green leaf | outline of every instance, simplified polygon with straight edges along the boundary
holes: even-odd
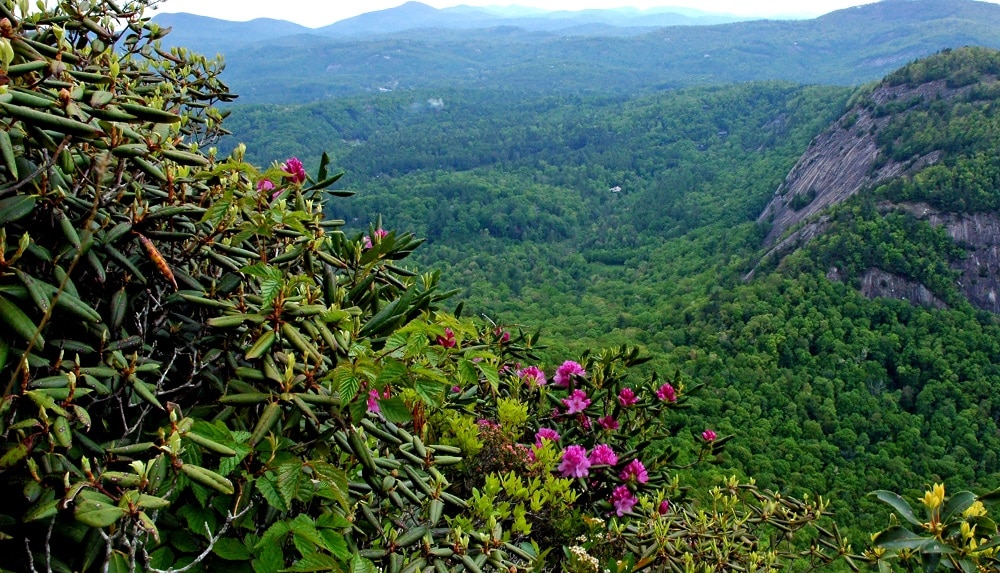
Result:
[[[252,554],[246,547],[241,540],[234,538],[224,537],[217,540],[213,548],[213,552],[222,559],[230,561],[246,561],[252,558]]]
[[[298,514],[296,518],[289,523],[289,528],[292,534],[294,543],[297,549],[304,555],[315,552],[318,548],[323,547],[325,543],[316,528],[310,516],[303,514]]]
[[[478,375],[475,364],[471,360],[463,359],[459,361],[458,371],[460,386],[467,387],[478,384]]]
[[[350,573],[376,573],[378,570],[371,561],[356,554],[352,558],[350,564]]]
[[[478,369],[480,370],[485,378],[489,383],[491,387],[495,390],[499,388],[499,375],[496,367],[491,364],[484,361],[477,364]]]
[[[941,518],[942,522],[946,523],[950,521],[953,516],[964,511],[976,501],[976,496],[972,492],[966,491],[961,491],[951,496],[942,511]]]
[[[111,556],[106,569],[107,573],[131,573],[132,570],[129,564],[128,556],[121,552],[116,550]]]
[[[291,507],[293,502],[298,495],[304,476],[302,462],[292,461],[280,465],[277,470],[277,487],[280,494],[285,503],[286,507]]]
[[[896,526],[881,532],[873,539],[873,544],[891,550],[907,549],[930,553],[954,553],[953,549],[932,538],[919,535],[901,526]]]
[[[100,528],[107,527],[115,523],[124,516],[127,512],[121,508],[116,506],[114,501],[109,497],[95,492],[85,496],[78,496],[74,513],[76,520],[91,527]]]
[[[16,446],[6,452],[0,459],[0,470],[4,470],[11,467],[25,457],[28,452],[27,446],[23,444],[17,444]]]
[[[412,414],[400,396],[395,396],[388,399],[381,399],[377,401],[380,409],[380,413],[389,421],[395,423],[405,423],[412,420]]]
[[[415,386],[415,391],[428,405],[439,406],[443,403],[447,389],[446,385],[436,381],[421,378],[416,381]]]
[[[285,562],[284,557],[280,544],[265,544],[259,554],[251,563],[254,573],[276,573],[285,567]]]
[[[386,359],[382,365],[382,369],[378,374],[376,381],[376,386],[382,388],[402,383],[407,379],[408,373],[406,365],[394,359]]]
[[[321,553],[313,553],[304,557],[295,563],[291,568],[284,569],[281,571],[302,573],[307,572],[330,571],[343,571],[339,561],[332,556]]]
[[[343,535],[332,529],[324,529],[319,531],[320,536],[324,539],[324,547],[335,557],[341,560],[346,560],[350,555],[347,544]]]
[[[342,403],[350,402],[356,397],[360,386],[360,381],[353,371],[351,367],[347,365],[340,365],[333,371],[332,376],[341,398]]]
[[[150,554],[150,567],[163,570],[169,568],[174,564],[176,557],[173,551],[167,546],[161,546]]]
[[[277,478],[274,473],[269,471],[257,479],[255,483],[258,490],[268,503],[274,508],[280,511],[288,511],[289,507],[285,502],[277,486]]]
[[[338,502],[346,508],[348,501],[348,488],[349,480],[346,471],[328,462],[316,461],[310,463],[317,476],[325,483],[329,485],[336,494]]]
[[[877,499],[889,505],[904,519],[910,523],[918,526],[922,524],[914,515],[912,509],[906,501],[900,496],[894,492],[883,490],[879,490],[873,493]]]

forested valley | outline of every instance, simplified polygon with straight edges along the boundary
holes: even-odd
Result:
[[[1000,570],[1000,213],[1000,52],[989,46],[1000,26],[1000,7],[970,0],[888,0],[795,23],[768,21],[641,30],[604,25],[536,30],[407,27],[407,14],[443,15],[414,2],[361,22],[396,22],[395,32],[370,38],[317,36],[281,22],[216,23],[181,38],[207,46],[245,47],[250,30],[272,30],[251,49],[236,49],[234,84],[250,91],[242,101],[226,82],[226,62],[162,40],[172,32],[149,16],[157,1],[44,4],[0,0],[0,471],[0,572],[225,573],[703,572]]]
[[[941,230],[903,211],[879,209],[888,197],[928,201],[965,213],[990,210],[996,201],[995,168],[996,53],[958,51],[909,66],[889,78],[890,83],[946,81],[976,88],[964,102],[891,102],[877,112],[895,119],[877,135],[883,162],[940,151],[947,155],[922,175],[896,178],[834,207],[827,233],[786,258],[761,260],[770,223],[756,219],[813,137],[840,121],[845,128],[876,84],[855,88],[759,82],[638,95],[537,96],[455,89],[354,96],[297,106],[259,105],[234,106],[230,124],[238,139],[253,142],[258,160],[328,150],[346,173],[341,187],[358,193],[330,210],[360,234],[371,224],[410,230],[427,240],[415,256],[421,269],[440,269],[449,286],[462,289],[451,304],[510,328],[540,329],[550,343],[549,356],[627,342],[638,343],[654,358],[651,368],[678,372],[690,384],[707,384],[693,404],[693,414],[736,436],[714,473],[736,472],[783,491],[818,493],[831,500],[837,519],[860,547],[888,514],[869,493],[882,488],[914,495],[933,482],[982,491],[996,488],[1000,327],[994,314],[974,308],[959,292],[951,265],[968,251]],[[936,309],[893,298],[867,298],[859,292],[862,273],[877,267],[926,285],[946,304]],[[831,267],[840,270],[838,281],[826,276]]]

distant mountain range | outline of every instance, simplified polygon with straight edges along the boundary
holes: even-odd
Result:
[[[608,34],[610,28],[617,28],[616,34],[635,34],[658,27],[685,25],[707,25],[733,22],[747,19],[684,8],[660,8],[641,10],[632,8],[570,11],[547,11],[516,6],[482,7],[460,6],[440,9],[418,2],[412,1],[394,8],[366,13],[319,28],[310,28],[288,22],[269,19],[258,19],[245,22],[233,22],[183,13],[161,14],[154,19],[161,25],[174,27],[174,33],[169,40],[169,45],[181,45],[201,51],[205,48],[215,49],[221,46],[236,46],[247,43],[247,39],[262,40],[297,34],[311,34],[327,38],[358,39],[419,29],[449,29],[468,30],[512,26],[526,30],[562,34]]]
[[[346,20],[315,30],[276,20],[230,22],[185,14],[160,14],[155,21],[174,30],[166,39],[167,45],[181,45],[209,55],[223,53],[227,62],[226,79],[243,101],[281,103],[311,101],[353,93],[429,88],[463,88],[569,93],[616,90],[622,93],[768,79],[808,83],[854,85],[878,79],[896,67],[941,50],[969,45],[1000,47],[1000,5],[970,0],[884,0],[873,4],[841,10],[811,20],[758,20],[709,25],[687,25],[718,16],[629,10],[597,10],[527,14],[465,7],[440,10],[415,2]]]

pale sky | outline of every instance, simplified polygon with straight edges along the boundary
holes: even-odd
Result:
[[[421,0],[425,4],[438,8],[460,5],[482,6],[511,4],[553,10],[578,10],[629,6],[642,9],[664,6],[689,7],[704,11],[742,16],[774,17],[781,16],[813,17],[843,8],[870,3],[875,0],[653,0]],[[320,27],[363,13],[391,8],[403,4],[406,0],[283,0],[279,3],[272,0],[164,0],[159,6],[160,12],[187,12],[226,20],[243,21],[264,17],[290,21],[312,28]]]

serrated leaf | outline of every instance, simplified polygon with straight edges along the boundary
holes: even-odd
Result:
[[[263,299],[262,305],[266,306],[270,305],[280,292],[283,284],[281,280],[266,279],[261,282],[261,296]]]
[[[475,363],[474,364],[471,360],[463,359],[459,361],[458,368],[458,373],[460,385],[464,387],[469,387],[478,383],[478,375]]]
[[[265,544],[262,548],[259,554],[251,563],[254,573],[276,573],[285,567],[285,563],[284,556],[282,552],[280,544]]]
[[[317,530],[311,518],[305,514],[300,514],[289,523],[289,529],[293,537],[293,541],[299,551],[304,555],[311,553],[324,545],[324,541]]]
[[[241,540],[234,538],[224,537],[217,540],[213,548],[213,553],[225,560],[232,561],[248,561],[252,556],[251,552],[246,547]]]
[[[485,362],[481,362],[476,365],[482,373],[484,377],[493,389],[499,389],[499,375],[496,367],[489,363]]]
[[[377,573],[377,569],[371,561],[356,554],[352,558],[350,564],[350,573]]]
[[[161,546],[150,554],[150,562],[149,564],[151,568],[161,569],[161,570],[170,568],[174,563],[176,558],[174,552],[167,546]]]
[[[349,366],[341,365],[334,370],[332,375],[343,403],[352,401],[356,397],[360,387],[360,381]]]
[[[291,568],[284,569],[281,571],[300,573],[326,571],[342,571],[339,562],[332,556],[321,553],[312,553],[297,561]]]
[[[273,507],[281,511],[288,511],[289,507],[285,502],[279,490],[277,483],[277,478],[274,473],[269,471],[257,479],[255,483],[258,490],[268,503]]]
[[[346,509],[348,502],[348,492],[349,480],[346,471],[327,462],[317,461],[313,461],[310,465],[318,477],[334,491],[337,501]]]
[[[380,388],[399,384],[407,379],[408,372],[405,364],[396,360],[390,359],[386,359],[382,365],[382,369],[378,374],[376,381],[376,386]]]
[[[324,547],[335,557],[341,560],[345,560],[349,557],[349,553],[347,544],[343,535],[332,529],[324,529],[319,531],[320,536],[324,539]]]
[[[437,381],[421,378],[416,381],[414,388],[416,392],[428,405],[439,406],[443,403],[447,390],[447,386]]]
[[[282,545],[283,540],[290,530],[287,522],[283,521],[277,521],[265,531],[255,548],[261,548],[267,545]]]
[[[304,475],[301,463],[293,461],[280,465],[277,470],[277,487],[279,492],[287,507],[291,507],[293,502],[298,495]]]
[[[412,420],[412,413],[400,396],[394,396],[390,398],[377,400],[380,409],[380,413],[389,421],[395,423],[405,423]]]

